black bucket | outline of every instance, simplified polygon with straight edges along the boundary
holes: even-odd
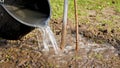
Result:
[[[50,7],[49,0],[3,0],[5,1],[4,3],[0,5],[0,37],[7,39],[14,40],[20,39],[20,38],[24,36],[31,31],[37,27],[44,27],[48,25],[48,22],[50,18],[51,12]]]

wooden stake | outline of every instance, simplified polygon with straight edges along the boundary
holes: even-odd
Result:
[[[65,39],[66,35],[66,31],[67,19],[68,7],[68,0],[64,0],[64,11],[63,20],[62,29],[61,42],[60,48],[63,49],[65,46],[65,41],[66,43]]]
[[[78,37],[79,33],[78,35],[78,20],[77,7],[77,2],[78,1],[74,0],[74,5],[75,15],[75,19],[76,27],[75,25],[76,29],[76,47],[75,48],[77,53],[78,51],[78,41],[79,43],[78,39],[79,41]]]

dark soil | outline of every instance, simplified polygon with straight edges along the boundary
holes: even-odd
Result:
[[[120,22],[119,24],[120,19],[115,19],[113,20],[114,24],[112,27],[105,23],[104,24],[97,20],[96,19],[97,14],[101,14],[102,15],[100,18],[100,19],[104,19],[111,20],[111,16],[120,16],[120,13],[115,12],[113,8],[107,8],[99,12],[94,11],[92,10],[87,12],[89,13],[87,18],[90,20],[90,23],[83,23],[82,21],[78,22],[80,23],[79,26],[79,50],[77,54],[75,51],[75,30],[71,20],[68,20],[67,33],[66,40],[66,44],[65,49],[64,49],[62,54],[55,54],[54,50],[51,46],[49,52],[45,51],[41,51],[43,50],[43,45],[42,41],[41,32],[40,32],[36,29],[21,39],[19,40],[10,40],[0,39],[0,68],[120,68],[120,62],[119,58],[120,48]],[[55,36],[59,46],[60,44],[62,23],[61,25],[62,21],[61,19],[52,19],[50,23],[50,25],[55,35]],[[41,45],[39,48],[38,44],[38,40]],[[37,39],[36,35],[39,36],[39,39]],[[100,28],[97,27],[99,26]]]

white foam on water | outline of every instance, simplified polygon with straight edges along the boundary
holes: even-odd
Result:
[[[52,47],[54,48],[55,54],[58,54],[60,50],[57,44],[57,42],[51,29],[49,26],[45,26],[47,27],[41,27],[40,26],[39,31],[42,31],[43,42],[44,48],[45,51],[49,51],[49,47]],[[38,41],[38,43],[39,43],[39,42]],[[50,42],[52,43],[49,43]],[[40,47],[40,44],[39,45]],[[53,46],[51,46],[51,45],[52,45]]]

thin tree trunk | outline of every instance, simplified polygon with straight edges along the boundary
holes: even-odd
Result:
[[[61,42],[61,46],[60,47],[62,50],[65,46],[65,41],[66,43],[65,39],[66,35],[66,31],[67,19],[68,7],[68,0],[64,0],[64,13],[63,18],[62,31]]]
[[[76,29],[76,47],[75,48],[77,53],[78,49],[78,41],[79,43],[78,39],[79,41],[78,36],[78,20],[77,7],[77,2],[78,1],[74,0],[74,4],[75,14],[75,19],[76,27],[75,25]]]

